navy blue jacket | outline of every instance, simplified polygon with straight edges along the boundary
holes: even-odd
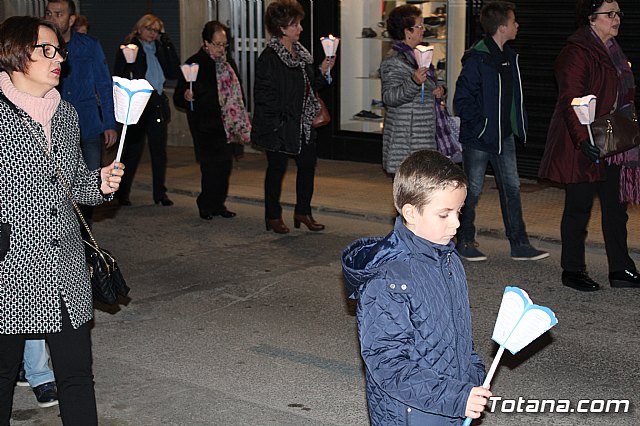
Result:
[[[501,154],[502,140],[509,135],[502,135],[501,122],[501,83],[498,69],[484,39],[469,49],[463,56],[462,61],[463,67],[456,84],[453,106],[456,113],[461,118],[459,141],[473,149],[487,152]],[[514,135],[524,142],[526,142],[527,118],[523,102],[523,95],[517,54],[506,44],[502,47],[512,64],[513,97],[509,120]]]
[[[108,68],[103,50],[98,40],[90,36],[72,31],[70,40],[67,46],[69,53],[67,60],[63,64],[63,77],[58,87],[61,97],[71,103],[77,111],[79,117],[81,136],[84,139],[98,136],[106,130],[116,129],[112,88],[113,82]]]
[[[359,299],[357,313],[362,358],[365,364],[368,407],[371,425],[462,425],[467,401],[472,387],[481,385],[485,375],[484,365],[473,349],[470,312],[465,272],[452,242],[447,245],[434,244],[413,234],[398,217],[393,231],[384,238],[368,238],[357,240],[344,250],[342,258],[346,289],[350,298]]]

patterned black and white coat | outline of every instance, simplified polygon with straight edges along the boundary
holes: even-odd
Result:
[[[60,332],[62,327],[61,304],[62,299],[68,310],[73,327],[77,328],[93,318],[92,295],[79,224],[71,204],[54,168],[54,163],[70,184],[72,193],[78,203],[96,205],[105,200],[100,191],[99,170],[88,171],[81,152],[78,117],[74,107],[62,100],[52,118],[51,158],[47,158],[42,145],[47,143],[42,127],[23,111],[12,104],[2,95],[0,99],[0,223],[2,227],[0,234],[0,334],[43,333]]]

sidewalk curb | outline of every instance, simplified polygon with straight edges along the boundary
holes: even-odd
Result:
[[[317,205],[312,207],[314,211],[339,216],[370,221],[380,223],[388,223],[393,224],[395,217],[388,215],[381,215],[373,213],[366,213],[356,212],[344,209],[337,209],[330,207],[321,205]],[[253,197],[240,196],[229,194],[227,199],[232,202],[254,205],[263,205],[263,198]],[[496,238],[504,238],[504,230],[478,226],[477,231],[478,235]],[[529,234],[530,240],[559,245],[562,243],[560,239],[545,235],[535,234]],[[186,190],[175,188],[168,188],[166,192],[196,198],[200,192]],[[586,249],[605,250],[604,242],[586,242]],[[151,192],[151,185],[141,183],[137,183],[133,186],[139,189]],[[282,206],[292,210],[295,206],[294,203],[282,202]],[[629,253],[640,254],[640,249],[629,247]]]

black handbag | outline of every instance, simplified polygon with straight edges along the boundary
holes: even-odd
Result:
[[[57,167],[55,167],[56,173],[64,188],[66,193],[85,229],[90,241],[83,239],[83,243],[85,248],[85,256],[92,287],[93,298],[105,304],[112,305],[117,304],[117,300],[119,295],[124,297],[128,295],[130,289],[127,285],[115,259],[107,249],[100,248],[91,231],[81,211],[74,200],[67,181]]]
[[[85,250],[85,256],[91,280],[93,297],[100,302],[111,305],[116,304],[119,295],[123,296],[127,296],[130,290],[125,281],[115,259],[110,252],[97,246],[83,239]]]
[[[598,118],[591,125],[591,129],[594,142],[600,151],[600,158],[608,157],[628,150],[640,145],[640,131],[635,113],[630,118],[619,112],[615,112]]]
[[[118,296],[125,296],[129,293],[130,289],[127,285],[115,259],[110,252],[99,247],[81,211],[75,201],[71,192],[70,187],[66,179],[54,162],[54,167],[57,176],[64,189],[67,196],[86,231],[90,241],[83,240],[85,251],[85,256],[92,287],[92,292],[94,299],[106,304],[112,305],[117,303]],[[47,158],[51,159],[46,147],[45,142],[41,140],[26,117],[21,116],[17,109],[10,101],[3,99],[22,117],[24,121],[30,129],[36,140],[38,140],[44,153]]]

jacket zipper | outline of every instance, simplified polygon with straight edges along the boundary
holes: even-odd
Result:
[[[523,92],[521,79],[519,67],[519,54],[516,54],[516,70],[518,77],[519,86],[520,92],[520,109],[522,124],[521,122],[523,133],[523,137],[522,139],[523,145],[526,144],[526,136],[525,119],[524,115],[523,96]]]
[[[501,154],[502,144],[501,119],[502,97],[502,92],[501,90],[502,86],[501,77],[499,73],[498,72],[499,85],[499,89],[498,110],[498,143],[499,147],[498,154]]]
[[[453,275],[452,270],[452,262],[451,253],[449,252],[446,256],[446,260],[448,275],[447,283],[446,287],[450,298],[450,308],[452,324],[455,331],[455,347],[456,359],[458,368],[462,365],[460,361],[460,355],[457,350],[458,346],[458,332],[455,320],[456,316],[454,308],[454,295],[453,297],[451,286],[449,285]]]

